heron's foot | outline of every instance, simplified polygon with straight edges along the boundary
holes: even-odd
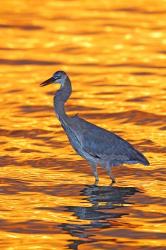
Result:
[[[111,184],[109,185],[114,186],[112,185],[116,183],[116,182],[115,178],[111,178]]]
[[[99,182],[99,179],[95,179],[94,185],[97,186]]]

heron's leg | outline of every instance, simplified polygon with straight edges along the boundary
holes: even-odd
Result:
[[[90,165],[92,169],[94,177],[95,177],[95,181],[94,185],[97,185],[99,181],[99,179],[97,169],[97,164],[93,163],[94,162],[89,162]]]
[[[108,161],[106,164],[106,169],[107,173],[112,181],[111,185],[112,184],[116,182],[115,180],[115,177],[112,175],[111,170],[111,165]]]

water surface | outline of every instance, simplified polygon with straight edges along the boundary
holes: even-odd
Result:
[[[23,1],[4,1],[0,11],[1,18],[0,63],[1,121],[0,134],[1,138],[0,207],[0,248],[20,250],[39,249],[43,250],[58,249],[88,249],[165,249],[165,168],[166,160],[165,131],[166,127],[165,98],[166,84],[165,86],[166,35],[165,31],[166,1],[162,0],[158,1],[112,1],[100,0],[95,3],[91,1]],[[55,71],[60,69],[67,71],[73,83],[73,94],[67,105],[66,109],[70,115],[77,113],[90,121],[114,132],[131,142],[135,147],[143,152],[150,162],[152,166],[131,165],[119,166],[113,170],[118,182],[114,187],[109,186],[110,180],[100,168],[100,183],[97,188],[92,185],[94,181],[90,168],[87,163],[73,151],[59,123],[54,114],[52,102],[54,91],[59,87],[53,86],[40,89],[39,84],[50,76]]]

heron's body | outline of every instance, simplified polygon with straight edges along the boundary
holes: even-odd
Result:
[[[76,115],[72,117],[68,116],[65,112],[64,104],[69,98],[72,91],[70,79],[68,77],[65,72],[59,71],[41,85],[44,86],[52,82],[57,82],[61,83],[61,87],[56,93],[54,97],[54,108],[57,116],[63,128],[66,133],[71,144],[77,153],[87,160],[91,166],[95,177],[95,183],[98,183],[97,165],[100,165],[105,168],[113,183],[115,180],[111,173],[111,167],[119,165],[125,163],[131,164],[140,163],[144,165],[149,165],[148,160],[138,151],[130,144],[125,140],[113,133],[109,131],[95,125],[83,119]]]

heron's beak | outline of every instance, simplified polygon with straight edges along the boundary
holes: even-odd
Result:
[[[41,87],[48,85],[52,83],[56,80],[56,79],[52,77],[48,79],[40,84]]]

